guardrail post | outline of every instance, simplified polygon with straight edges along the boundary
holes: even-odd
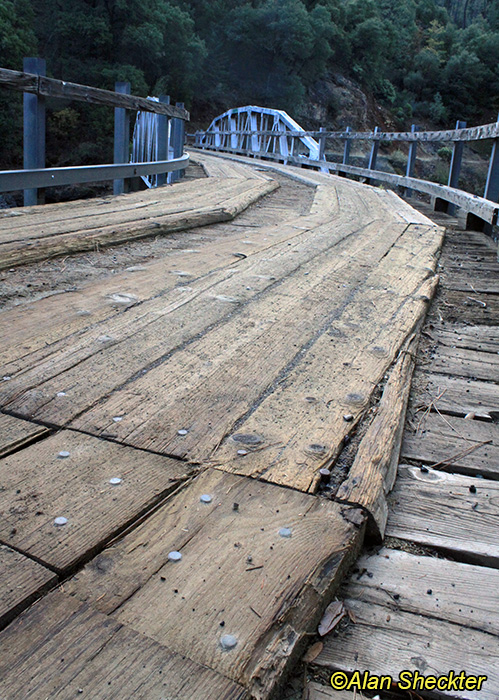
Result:
[[[23,167],[27,170],[45,168],[45,98],[35,94],[24,93],[23,100],[24,125],[23,134]],[[46,60],[34,57],[30,57],[23,60],[23,71],[29,73],[44,76],[46,75]],[[44,190],[28,189],[24,191],[24,207],[44,203]]]
[[[169,160],[168,136],[169,128],[169,118],[165,115],[157,115],[157,157],[158,161]],[[157,175],[156,182],[158,187],[166,184],[167,180],[167,175],[166,172]],[[163,104],[170,104],[170,96],[166,95],[160,95],[158,101]]]
[[[129,111],[123,108],[115,108],[114,145],[114,164],[128,163],[129,159],[130,125]],[[123,94],[130,94],[131,87],[129,82],[115,82],[115,92]],[[113,193],[116,195],[124,193],[125,187],[125,181],[121,179],[113,181]]]
[[[319,143],[319,147],[318,160],[321,161],[325,161],[326,159],[325,155],[326,143],[326,130],[324,127],[320,127]],[[328,168],[324,166],[321,166],[321,172],[328,172]]]
[[[173,118],[171,126],[171,137],[173,148],[173,154],[174,158],[179,158],[183,153],[185,129],[183,120],[178,118]],[[170,182],[176,182],[183,176],[184,170],[179,170],[172,172]],[[175,107],[184,108],[184,103],[177,102]]]
[[[408,158],[406,170],[406,177],[414,177],[416,156],[417,150],[417,141],[410,142]],[[412,189],[406,187],[405,192],[405,196],[409,198],[412,196]],[[411,133],[414,133],[418,131],[418,127],[413,123],[411,126]]]
[[[370,154],[368,168],[370,170],[376,170],[376,165],[379,148],[379,140],[375,138],[375,137],[379,130],[379,128],[375,127],[373,135],[373,141]],[[370,184],[370,180],[368,177],[366,180],[366,184]]]
[[[342,164],[345,165],[349,165],[350,157],[351,143],[351,139],[345,137],[344,150]],[[351,129],[348,125],[346,128],[346,132],[348,135],[351,131]],[[338,171],[338,175],[342,176],[346,176],[346,173]]]
[[[460,141],[454,141],[453,151],[449,173],[448,186],[455,188],[458,188],[464,146],[464,142]],[[449,203],[447,207],[447,213],[452,216],[456,210],[456,205]],[[458,120],[456,123],[456,129],[466,128],[467,122]]]
[[[493,142],[492,150],[490,158],[488,173],[486,183],[484,195],[485,198],[495,202],[499,202],[499,139],[495,138]],[[499,122],[499,116],[498,118],[498,124]]]
[[[323,127],[320,127],[320,131],[321,133],[319,137],[319,160],[324,160],[325,158],[326,139],[326,135],[324,132],[327,130]]]

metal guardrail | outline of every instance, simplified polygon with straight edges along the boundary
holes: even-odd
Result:
[[[46,70],[45,60],[38,58],[24,58],[24,73],[0,68],[0,86],[24,92],[24,170],[0,171],[0,192],[24,190],[24,205],[39,204],[39,190],[54,186],[113,180],[113,193],[118,194],[125,192],[125,179],[148,175],[157,175],[157,184],[166,184],[166,173],[172,173],[173,180],[178,180],[189,162],[189,155],[183,154],[185,137],[184,122],[191,117],[180,102],[171,106],[169,96],[162,96],[157,100],[130,95],[130,83],[116,82],[115,92],[44,77]],[[93,104],[114,107],[115,113],[114,146],[114,164],[53,168],[45,169],[45,97],[75,100]],[[158,160],[130,164],[130,123],[129,110],[150,112],[157,116]],[[174,155],[173,159],[167,158],[171,150]],[[172,143],[170,148],[169,137],[172,133]]]
[[[421,132],[414,124],[410,132],[382,132],[377,128],[371,132],[353,132],[348,128],[343,131],[308,131],[289,128],[281,119],[277,119],[272,129],[266,128],[263,122],[259,131],[256,123],[247,119],[252,110],[261,108],[246,107],[230,110],[214,120],[206,131],[194,134],[195,145],[200,148],[237,154],[319,169],[323,171],[363,178],[368,182],[375,180],[399,187],[406,196],[411,196],[413,190],[428,194],[435,198],[435,209],[453,214],[457,206],[475,218],[468,221],[475,226],[481,221],[484,231],[498,223],[499,205],[499,122],[468,128],[465,122],[458,121],[454,130],[431,131]],[[464,143],[491,138],[493,143],[484,195],[480,197],[458,188]],[[447,186],[414,177],[418,143],[452,142],[453,148]],[[377,159],[381,142],[409,142],[409,150],[405,176],[377,170]],[[356,141],[370,141],[371,147],[367,169],[350,165],[351,142]],[[342,162],[326,161],[326,143],[328,139],[344,141]],[[317,158],[311,158],[308,153],[300,152],[304,138],[315,139]]]
[[[186,167],[189,161],[189,155],[185,154],[181,157],[166,161],[154,161],[142,163],[98,165],[40,169],[0,171],[0,191],[5,192],[26,189],[45,188],[51,186],[57,186],[136,177],[152,174],[160,174],[177,171]]]

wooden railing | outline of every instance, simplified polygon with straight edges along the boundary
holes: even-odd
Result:
[[[124,193],[126,179],[144,175],[183,171],[188,163],[189,157],[183,151],[185,136],[184,122],[191,117],[181,103],[170,105],[168,96],[161,96],[158,102],[130,94],[130,84],[124,82],[116,83],[115,92],[45,77],[45,60],[37,58],[28,58],[23,60],[25,72],[21,72],[0,68],[0,86],[24,92],[24,170],[0,171],[0,192],[24,190],[24,205],[40,204],[44,194],[37,190],[53,186],[112,180],[114,194]],[[114,149],[114,164],[109,164],[45,169],[45,101],[47,97],[65,99],[115,108]],[[164,132],[156,161],[144,163],[129,163],[130,128],[129,111],[147,111],[160,115],[160,131]],[[168,160],[170,131],[174,140],[173,150],[177,157]],[[171,118],[173,128],[170,130],[168,122]]]
[[[287,131],[221,128],[217,127],[193,135],[195,145],[200,148],[233,153],[318,169],[344,176],[354,176],[368,182],[377,181],[396,187],[402,195],[411,197],[413,190],[429,195],[433,198],[435,209],[454,214],[459,207],[467,214],[467,225],[481,228],[490,232],[498,222],[499,208],[499,122],[468,128],[465,122],[458,121],[455,130],[431,131],[418,131],[414,125],[409,132],[383,132],[376,129],[371,132],[354,132],[348,128],[343,131]],[[486,140],[493,140],[486,183],[483,197],[461,190],[458,186],[465,143]],[[447,185],[414,177],[418,143],[451,142],[453,146]],[[377,169],[380,143],[407,142],[409,146],[405,176]],[[351,144],[355,141],[368,141],[371,145],[367,168],[351,165]],[[298,153],[299,149],[293,147],[306,136],[317,139],[319,157],[315,161]],[[332,140],[343,142],[342,153],[338,161],[326,160],[327,144]],[[285,154],[281,151],[285,141]]]

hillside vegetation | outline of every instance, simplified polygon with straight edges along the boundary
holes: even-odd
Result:
[[[184,101],[195,117],[207,120],[227,107],[250,103],[284,108],[299,119],[311,95],[328,76],[340,75],[388,109],[394,125],[401,128],[412,119],[422,119],[438,125],[449,125],[459,117],[473,123],[495,120],[499,106],[499,2],[493,0],[35,0],[0,0],[0,66],[21,70],[23,55],[38,55],[46,58],[49,76],[113,89],[115,80],[130,80],[133,94],[171,94],[175,100]],[[60,103],[50,105],[48,152],[53,163],[96,162],[110,158],[113,110]],[[3,164],[19,161],[21,133],[20,97],[3,91],[0,97],[0,129],[11,136],[0,145],[0,157]],[[323,107],[329,124],[334,124],[339,106],[326,90]]]

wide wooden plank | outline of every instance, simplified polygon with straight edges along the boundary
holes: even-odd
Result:
[[[499,346],[499,326],[485,326],[481,325],[472,327],[466,325],[456,324],[443,324],[443,325],[428,331],[431,337],[439,343],[449,347],[496,353]]]
[[[1,226],[0,240],[1,244],[23,240],[33,240],[82,231],[90,231],[110,225],[116,225],[174,213],[187,212],[191,209],[220,203],[226,199],[241,192],[251,178],[231,177],[224,180],[224,193],[220,193],[221,179],[205,179],[179,183],[174,187],[155,189],[120,197],[113,196],[98,200],[84,200],[86,207],[80,203],[64,202],[57,205],[49,205],[29,207],[18,210],[5,210],[0,217]]]
[[[499,479],[499,424],[477,420],[465,420],[459,417],[439,415],[431,412],[422,420],[418,429],[406,429],[401,455],[403,460],[412,460],[431,465],[439,464],[438,470],[456,472],[473,476],[481,475],[486,478]],[[420,421],[413,421],[416,425]]]
[[[431,279],[418,289],[416,284],[412,297],[408,291],[415,282],[403,282],[404,292],[399,295],[392,287],[390,294],[386,292],[388,271],[374,271],[327,331],[317,340],[303,359],[279,384],[273,393],[263,399],[234,432],[211,457],[211,462],[234,472],[258,477],[312,491],[317,487],[320,467],[333,463],[342,448],[344,439],[363,415],[373,391],[397,355],[399,348],[423,316],[435,287],[436,279]],[[258,441],[243,445],[248,454],[240,457],[241,435],[256,435]],[[384,259],[383,266],[395,267],[389,253]]]
[[[149,454],[70,431],[63,431],[5,458],[0,463],[3,487],[0,491],[0,541],[9,544],[61,572],[89,557],[132,520],[168,494],[184,479],[189,471],[187,465],[157,455]],[[63,517],[68,522],[57,527],[54,520]],[[118,484],[111,483],[110,479],[122,479]]]
[[[178,652],[187,655],[248,687],[256,698],[265,698],[296,653],[304,634],[312,631],[361,542],[363,531],[346,519],[363,522],[360,511],[287,489],[210,469],[203,473],[142,524],[89,563],[65,588],[72,595],[97,607],[127,625]],[[223,652],[219,642],[224,635],[234,635],[237,643],[232,650]],[[181,562],[168,561],[168,555],[174,549],[182,554]],[[207,504],[200,501],[202,495],[212,498]]]
[[[338,255],[337,248],[331,247],[306,265],[302,264],[276,288],[271,288],[237,313],[233,313],[225,324],[217,327],[112,396],[74,421],[73,426],[92,432],[102,431],[128,444],[198,461],[206,459],[224,436],[232,427],[274,383],[280,374],[305,357],[300,351],[320,339],[338,313],[350,307],[352,291],[358,275],[361,280],[366,271],[360,255],[356,265],[349,257]],[[374,255],[380,255],[401,232],[392,229],[387,231],[388,242],[378,248],[370,245]],[[117,426],[110,424],[109,414],[119,405],[125,419]],[[158,410],[158,392],[163,393],[168,386],[168,395]],[[346,266],[349,270],[350,280],[346,287],[341,284]],[[362,240],[365,247],[370,233],[368,228]],[[187,429],[189,433],[178,436],[178,429]],[[263,366],[258,359],[266,355],[266,361]],[[28,404],[23,404],[22,412],[29,411]],[[47,415],[45,407],[38,415]],[[304,240],[304,250],[311,250]],[[214,302],[220,306],[218,294]]]
[[[279,186],[274,180],[262,181],[252,180],[247,182],[243,181],[237,194],[230,193],[226,199],[213,205],[207,204],[164,215],[160,212],[152,217],[103,226],[83,232],[79,230],[32,240],[5,241],[0,246],[0,269],[72,253],[93,249],[97,246],[105,246],[154,235],[158,235],[232,219],[251,204]]]
[[[273,210],[267,225],[251,224],[254,228],[247,229],[233,226],[212,228],[210,235],[197,231],[190,247],[188,240],[179,250],[175,241],[160,260],[136,266],[101,280],[79,286],[77,290],[63,291],[51,297],[20,305],[0,315],[0,327],[6,338],[1,350],[4,361],[4,375],[12,375],[27,367],[34,366],[40,359],[56,352],[59,347],[66,347],[71,342],[71,335],[86,328],[95,327],[97,337],[101,334],[98,324],[109,318],[130,311],[130,307],[153,298],[161,299],[175,287],[187,286],[205,275],[224,268],[237,267],[241,255],[248,257],[300,235],[304,229],[295,219],[310,199],[300,195],[297,201],[288,204],[284,213]],[[313,218],[307,225],[313,227],[326,220],[328,209],[321,204]],[[270,203],[266,201],[265,207],[260,208],[257,215],[243,217],[250,222],[264,220]],[[40,324],[43,320],[43,332],[40,332]],[[278,200],[283,199],[277,190]]]
[[[0,545],[0,629],[4,626],[45,591],[57,583],[57,576],[51,571],[32,560],[4,545]]]
[[[30,443],[49,433],[49,429],[43,426],[4,414],[0,414],[0,458]]]
[[[158,387],[157,376],[163,372],[168,353],[200,334],[196,347],[206,346],[201,363],[206,373],[206,354],[210,355],[209,344],[228,348],[225,352],[234,352],[229,340],[235,336],[238,342],[250,343],[251,334],[261,337],[261,328],[255,322],[257,314],[270,321],[276,314],[278,306],[287,307],[292,318],[301,313],[309,337],[317,332],[305,303],[297,295],[308,292],[313,313],[321,319],[331,315],[329,291],[338,295],[338,303],[345,303],[351,288],[342,286],[344,270],[349,266],[361,279],[366,273],[361,252],[369,250],[369,255],[383,255],[402,232],[396,227],[386,231],[386,240],[375,247],[369,242],[371,230],[366,226],[354,247],[358,260],[356,264],[335,245],[345,237],[349,229],[340,228],[334,236],[329,228],[320,227],[309,232],[305,231],[290,245],[285,240],[275,246],[270,254],[264,251],[240,262],[237,267],[222,271],[193,282],[188,289],[175,287],[170,293],[136,306],[104,327],[90,329],[73,339],[73,344],[59,341],[50,355],[43,349],[42,362],[34,365],[32,357],[27,358],[28,370],[14,375],[8,385],[0,385],[0,395],[4,401],[16,397],[9,408],[30,417],[43,416],[43,420],[62,425],[95,402],[133,377],[135,386],[153,381],[155,395]],[[138,374],[158,361],[162,364],[146,374],[144,383],[138,379]],[[181,372],[186,369],[175,354],[170,363]],[[182,354],[189,358],[194,354],[190,346]],[[290,344],[286,352],[296,355],[296,349]],[[129,412],[124,402],[119,415]],[[247,311],[246,305],[253,300],[257,303]],[[202,334],[214,326],[207,339]],[[66,397],[58,396],[62,390]]]
[[[499,382],[499,356],[497,353],[483,352],[461,348],[453,348],[445,346],[438,346],[435,351],[430,366],[431,372],[441,373],[489,381]]]
[[[499,636],[499,603],[496,592],[499,588],[499,570],[471,565],[429,556],[418,556],[394,549],[383,548],[376,554],[362,556],[358,561],[353,575],[348,582],[346,594],[349,598],[358,599],[368,603],[453,623]],[[477,581],[481,587],[477,596]]]
[[[186,657],[182,657],[147,637],[122,626],[117,622],[59,592],[54,592],[32,607],[0,635],[2,654],[0,658],[0,692],[4,698],[65,700],[80,696],[100,700],[115,698],[137,698],[141,700],[163,700],[167,698],[183,698],[191,700],[242,700],[248,696],[241,687]]]
[[[390,513],[386,529],[387,535],[445,550],[461,560],[486,566],[499,567],[499,545],[497,534],[499,523],[499,482],[446,473],[431,469],[426,472],[416,467],[401,466],[396,484],[389,501]]]
[[[393,487],[396,477],[407,405],[418,340],[417,335],[413,335],[404,346],[386,384],[375,415],[359,445],[355,458],[347,477],[336,492],[336,500],[362,506],[368,514],[368,535],[382,541],[388,514],[386,495]]]
[[[244,262],[242,273],[250,271],[249,277],[242,279],[240,284],[245,298],[249,298],[273,282],[280,268],[262,252],[272,247],[272,257],[278,258],[291,246],[282,274],[286,274],[300,265],[299,256],[306,255],[309,260],[348,234],[351,226],[360,225],[348,209],[338,220],[336,237],[331,234],[330,228],[322,230],[319,226],[329,219],[329,208],[326,197],[321,196],[318,201],[314,200],[314,215],[297,218],[290,209],[291,219],[288,224],[282,225],[282,215],[277,216],[277,223],[250,231],[235,229],[229,237],[222,232],[218,240],[207,240],[204,244],[198,241],[195,249],[182,251],[173,250],[170,256],[141,270],[128,272],[85,288],[75,294],[68,293],[16,308],[0,317],[1,327],[8,329],[9,344],[4,349],[6,364],[3,372],[12,375],[31,367],[37,382],[45,376],[39,361],[50,357],[49,366],[55,363],[54,358],[60,349],[67,350],[75,340],[71,335],[86,328],[92,331],[88,343],[81,336],[76,339],[80,346],[84,344],[89,355],[103,349],[100,344],[95,345],[95,338],[110,334],[110,329],[101,322],[126,311],[130,333],[136,334],[141,319],[149,320],[148,311],[157,317],[169,311],[167,303],[169,298],[181,306],[185,301],[185,285],[201,284],[200,277],[227,267],[227,276],[216,279],[230,279],[238,270],[241,256],[262,264],[251,273],[251,260]],[[302,244],[297,247],[295,239],[317,228],[310,241],[313,247],[310,251]],[[20,392],[14,377],[14,383],[8,387],[0,385],[4,398]],[[221,288],[218,293],[223,296],[232,296],[235,290]],[[220,312],[230,313],[231,307],[217,305]],[[39,322],[43,318],[44,333],[39,333]],[[204,309],[198,316],[200,323],[206,314]],[[81,362],[84,357],[80,354],[74,361]],[[142,308],[129,310],[140,302]],[[25,376],[19,386],[26,386]],[[207,286],[215,282],[208,278]],[[143,304],[148,298],[152,303]],[[59,365],[55,373],[62,371]]]
[[[437,697],[467,700],[496,700],[499,683],[499,637],[458,625],[397,610],[389,610],[385,607],[348,598],[345,603],[355,616],[356,622],[338,636],[328,636],[323,651],[314,663],[321,668],[340,669],[349,672],[369,670],[372,675],[391,675],[395,681],[402,670],[416,671],[425,676],[449,675],[450,670],[454,670],[457,676],[464,668],[466,675],[488,676],[480,691],[439,691]]]
[[[499,387],[495,383],[476,381],[470,379],[416,371],[414,376],[413,385],[418,388],[412,401],[412,406],[423,410],[430,406],[442,412],[458,416],[465,416],[470,413],[474,413],[477,418],[491,419],[491,416],[499,411]]]

